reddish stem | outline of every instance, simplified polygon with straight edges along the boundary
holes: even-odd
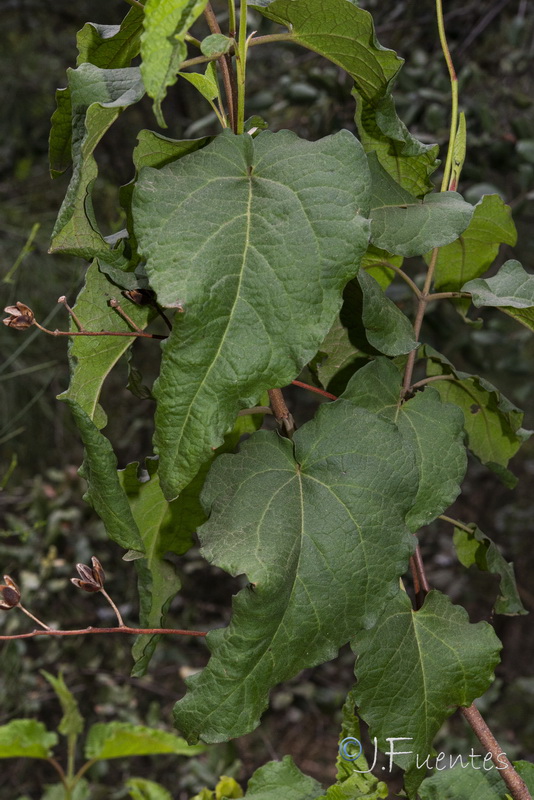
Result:
[[[292,384],[316,393],[326,397],[332,400],[337,400],[338,398],[334,395],[324,390],[305,383],[297,380],[292,380]]]
[[[179,635],[199,637],[205,637],[208,632],[203,631],[176,629],[140,628],[125,627],[103,628],[88,627],[84,629],[70,630],[36,630],[27,633],[8,635],[0,635],[0,641],[16,639],[31,638],[38,636],[70,636],[90,634],[100,634],[117,633],[137,635],[150,634]]]

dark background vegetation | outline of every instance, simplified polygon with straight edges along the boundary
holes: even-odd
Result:
[[[113,622],[100,596],[80,595],[69,582],[75,564],[97,553],[109,574],[108,587],[129,622],[138,621],[134,566],[121,560],[120,550],[108,541],[98,519],[82,501],[83,485],[76,472],[83,454],[66,406],[54,399],[67,385],[66,342],[31,331],[24,335],[0,326],[0,569],[19,580],[28,606],[49,623],[66,628]],[[64,294],[73,301],[83,281],[85,265],[73,258],[47,256],[49,236],[68,178],[50,181],[47,166],[47,140],[56,87],[65,85],[64,70],[75,63],[75,33],[85,22],[118,23],[128,8],[118,0],[58,0],[1,0],[3,43],[0,53],[0,291],[3,306],[19,300],[30,304],[40,321],[62,328],[67,322],[56,298]],[[447,0],[445,7],[448,33],[460,81],[461,104],[468,116],[468,156],[460,188],[473,203],[484,193],[498,191],[512,207],[520,238],[512,253],[531,271],[534,242],[534,9],[528,0]],[[131,659],[126,638],[88,637],[84,639],[31,640],[2,644],[0,652],[0,725],[16,717],[36,717],[53,729],[59,719],[58,703],[38,670],[62,671],[89,722],[119,720],[171,728],[173,702],[184,692],[183,677],[208,660],[202,641],[167,639],[160,645],[145,679],[130,679]],[[208,756],[186,763],[169,756],[112,762],[92,770],[93,798],[126,798],[123,782],[129,775],[143,775],[166,785],[177,799],[184,800],[225,772],[245,781],[259,764],[291,752],[300,767],[326,783],[333,778],[340,705],[352,681],[352,655],[346,650],[333,662],[309,671],[273,692],[271,707],[258,731],[236,742],[213,748]],[[472,620],[491,620],[505,645],[495,684],[479,705],[509,755],[534,759],[534,631],[529,617],[491,618],[496,583],[493,577],[460,567],[453,553],[450,529],[441,523],[428,527],[421,540],[431,582],[467,607]],[[284,45],[252,49],[248,111],[263,116],[274,130],[286,127],[313,139],[345,127],[354,131],[350,79],[312,53]],[[447,141],[450,87],[438,43],[433,4],[414,0],[370,0],[362,5],[374,13],[380,41],[407,59],[395,91],[399,115],[423,141]],[[526,427],[534,427],[534,338],[510,319],[485,312],[483,329],[467,327],[453,309],[442,304],[428,318],[426,336],[461,368],[487,376],[526,411]],[[534,560],[532,544],[534,445],[529,442],[511,465],[521,480],[514,493],[474,461],[464,484],[465,495],[449,513],[467,522],[476,521],[515,563],[523,604],[534,609]],[[231,596],[242,584],[205,564],[194,549],[179,563],[185,589],[172,605],[169,622],[171,626],[209,628],[228,623]],[[102,173],[96,189],[99,218],[107,233],[123,227],[116,205],[117,187],[132,178],[131,153],[139,127],[157,128],[148,101],[126,111],[96,152]],[[138,400],[125,390],[126,367],[119,366],[108,382],[103,404],[116,418],[108,430],[123,465],[150,453],[152,402]],[[171,90],[165,107],[171,137],[194,136],[216,131],[208,108],[183,81]],[[55,775],[46,764],[11,761],[3,763],[0,797],[37,799]],[[438,746],[447,752],[467,753],[475,741],[456,715],[444,727]],[[153,371],[154,345],[137,342],[135,359],[149,381]],[[29,622],[17,610],[0,618],[1,633],[28,629]],[[298,389],[287,394],[298,418],[310,414],[310,397]],[[31,252],[12,270],[34,223],[41,224]],[[258,32],[269,32],[271,23],[257,19]]]

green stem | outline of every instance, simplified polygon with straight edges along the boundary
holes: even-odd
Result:
[[[67,745],[67,779],[69,787],[73,788],[77,782],[74,777],[75,767],[75,760],[77,737],[75,733],[68,736]]]
[[[443,178],[441,187],[441,191],[446,191],[449,185],[451,175],[453,155],[456,134],[458,127],[458,82],[456,73],[448,45],[445,30],[443,14],[442,0],[436,0],[436,13],[440,42],[449,73],[451,85],[451,117],[449,143]]]
[[[240,7],[239,30],[238,47],[236,53],[237,79],[237,106],[236,133],[240,134],[244,133],[245,95],[246,67],[246,61],[248,45],[247,38],[247,0],[241,0]]]
[[[228,13],[229,35],[235,38],[236,34],[237,34],[236,17],[235,0],[228,0]]]
[[[458,528],[463,530],[471,535],[473,533],[473,529],[461,522],[445,515],[440,515],[438,518]]]
[[[128,4],[134,7],[138,7],[139,8],[144,9],[144,7],[143,3],[139,2],[139,0],[125,0]]]

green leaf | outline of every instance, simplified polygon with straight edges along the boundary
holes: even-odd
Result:
[[[80,432],[85,449],[85,460],[78,473],[87,481],[88,488],[84,498],[94,509],[102,519],[109,537],[126,549],[144,552],[144,546],[130,509],[127,497],[119,482],[117,474],[117,460],[110,442],[100,432],[84,409],[74,400],[65,397]]]
[[[380,415],[384,418],[395,422],[405,442],[405,447],[410,449],[416,462],[419,474],[417,494],[405,519],[412,532],[427,524],[441,514],[458,496],[467,465],[466,453],[463,443],[463,414],[455,405],[442,403],[438,393],[429,387],[398,407],[401,388],[401,375],[394,363],[380,357],[357,372],[349,383],[342,399]]]
[[[508,486],[514,486],[516,481],[512,473],[506,469],[509,461],[532,432],[522,429],[523,413],[503,395],[489,382],[477,376],[458,371],[442,356],[426,346],[425,352],[431,356],[427,363],[427,372],[428,376],[443,375],[450,375],[453,380],[440,380],[433,383],[433,387],[439,392],[443,400],[459,406],[463,412],[468,447],[481,462],[496,472]]]
[[[314,800],[322,794],[322,788],[318,782],[311,777],[303,774],[294,763],[290,756],[285,756],[282,760],[269,762],[255,771],[249,781],[244,800]]]
[[[51,119],[51,128],[49,140],[49,156],[50,174],[53,179],[60,177],[72,163],[72,107],[70,90],[68,87],[56,90],[56,108]]]
[[[98,254],[107,254],[112,250],[102,236],[95,219],[91,197],[91,190],[98,173],[98,168],[93,153],[101,138],[125,108],[141,99],[144,92],[138,67],[106,70],[87,63],[74,70],[68,70],[68,79],[72,110],[72,151],[73,173],[52,234],[51,252],[63,252],[89,259]],[[61,126],[64,125],[65,108],[61,106]]]
[[[454,545],[460,562],[466,567],[476,564],[480,570],[490,572],[500,577],[500,592],[494,607],[495,613],[514,615],[527,613],[519,597],[512,563],[505,560],[496,544],[478,528],[476,524],[469,525],[470,531],[454,526]]]
[[[219,91],[217,81],[216,67],[214,62],[210,62],[208,65],[204,74],[198,73],[190,73],[180,72],[179,75],[192,84],[202,95],[207,101],[212,101],[219,96]]]
[[[170,792],[161,785],[149,780],[141,778],[131,778],[125,784],[132,800],[173,800]]]
[[[208,36],[201,41],[200,47],[202,54],[208,58],[218,57],[229,52],[229,51],[235,43],[235,40],[224,35],[216,33]]]
[[[433,738],[446,718],[459,706],[469,706],[475,698],[484,693],[492,681],[493,669],[498,662],[501,645],[490,625],[484,622],[470,625],[467,613],[462,607],[453,605],[445,595],[433,589],[427,596],[421,609],[415,612],[406,593],[401,591],[387,606],[381,618],[372,630],[362,632],[355,637],[353,647],[358,656],[355,672],[358,679],[356,693],[360,716],[369,724],[371,737],[377,736],[379,748],[387,752],[409,751],[403,755],[391,756],[394,762],[406,770],[405,784],[409,797],[414,797],[425,772],[424,761],[427,755],[431,755]],[[404,741],[394,743],[386,739],[406,737]]]
[[[89,782],[83,778],[82,778],[77,781],[71,793],[71,800],[91,800],[91,788]],[[45,785],[45,791],[40,800],[65,800],[65,789],[63,785],[59,783],[51,786],[49,785]],[[24,798],[20,798],[20,800],[24,800]]]
[[[85,758],[93,760],[103,760],[124,757],[172,753],[178,755],[193,756],[204,752],[208,749],[203,745],[189,746],[184,740],[173,733],[157,729],[120,722],[94,724],[89,730],[85,746]]]
[[[66,685],[61,674],[56,677],[41,669],[41,673],[50,684],[54,690],[61,704],[63,715],[58,727],[58,731],[65,736],[77,736],[83,731],[84,725],[84,720],[79,710],[78,703]]]
[[[138,585],[140,604],[140,627],[155,628],[163,627],[166,614],[172,600],[182,586],[174,565],[165,556],[170,552],[184,554],[193,544],[190,531],[173,525],[171,508],[164,497],[159,484],[156,459],[147,459],[146,468],[138,478],[139,466],[137,462],[130,464],[118,473],[121,486],[127,494],[132,514],[144,545],[145,558],[135,560],[138,577]],[[136,678],[144,675],[160,637],[155,635],[144,635],[137,638],[132,651],[135,663],[132,673]]]
[[[198,474],[174,502],[168,503],[164,498],[157,473],[157,459],[146,459],[146,468],[139,477],[139,464],[133,463],[119,473],[120,482],[127,494],[135,521],[140,531],[145,547],[146,557],[135,561],[139,579],[140,613],[140,623],[142,627],[152,628],[163,627],[166,614],[172,600],[182,586],[173,565],[166,557],[167,553],[184,554],[193,544],[192,535],[206,519],[199,497],[208,471],[214,459],[222,452],[228,452],[235,449],[242,435],[253,432],[259,428],[263,419],[262,415],[248,415],[238,418],[231,433],[226,436],[224,443],[201,468]],[[144,675],[160,637],[156,635],[142,635],[137,638],[132,650],[135,664],[131,673],[135,678]]]
[[[370,13],[345,0],[275,0],[269,3],[259,2],[252,6],[268,18],[290,29],[291,40],[322,55],[349,73],[354,80],[358,92],[369,102],[377,101],[385,95],[403,62],[393,51],[382,47],[376,39],[372,17]]]
[[[391,283],[395,277],[395,271],[388,267],[384,266],[384,262],[391,264],[401,269],[403,262],[403,258],[387,252],[370,244],[361,262],[361,269],[365,269],[379,284],[384,291]]]
[[[256,727],[267,702],[269,689],[303,669],[333,658],[337,651],[360,627],[373,625],[385,601],[397,591],[399,575],[404,573],[414,542],[403,521],[416,495],[418,476],[412,452],[407,448],[395,425],[344,400],[321,406],[315,419],[302,427],[290,442],[274,432],[260,431],[245,442],[238,456],[219,456],[211,469],[202,498],[212,515],[198,533],[206,559],[233,575],[246,574],[251,584],[234,598],[232,622],[228,628],[211,632],[206,639],[213,654],[207,667],[186,682],[190,691],[175,707],[176,725],[191,740],[220,741],[243,734]]]
[[[191,26],[203,11],[209,0],[146,0],[144,17],[144,32],[141,39],[141,53],[142,59],[141,72],[147,93],[154,101],[154,113],[161,128],[166,126],[161,110],[161,104],[166,95],[167,88],[175,83],[181,64],[185,60],[187,53],[185,37]]]
[[[476,278],[485,272],[492,264],[498,252],[500,243],[514,245],[517,237],[510,209],[498,195],[485,195],[474,208],[473,216],[469,225],[460,237],[454,242],[440,249],[437,258],[435,270],[435,284],[437,289],[445,291],[460,291],[467,280]]]
[[[534,275],[526,272],[517,260],[508,260],[502,266],[497,274],[492,278],[471,280],[462,287],[462,291],[470,292],[472,296],[472,302],[476,307],[487,306],[498,308],[532,331],[534,331]]]
[[[74,401],[81,407],[100,430],[107,422],[105,413],[98,402],[103,384],[110,371],[135,340],[133,337],[119,336],[100,337],[76,336],[69,341],[70,383],[68,389],[60,395],[57,399]],[[85,329],[91,331],[99,331],[104,330],[125,332],[132,331],[131,327],[109,304],[110,298],[119,298],[127,313],[140,328],[144,329],[155,315],[155,311],[149,307],[136,305],[121,297],[117,288],[112,285],[98,269],[95,261],[87,270],[84,288],[80,292],[73,310]],[[79,330],[71,318],[70,329],[74,331]]]
[[[48,731],[43,724],[31,719],[16,719],[7,724],[0,727],[0,758],[25,757],[44,759],[51,757],[51,751],[58,741],[57,733]]]
[[[406,316],[384,293],[377,281],[364,270],[360,270],[357,279],[363,294],[362,321],[365,328],[367,340],[378,351],[390,356],[395,356],[407,353],[414,349],[418,344],[414,337],[412,325]]]
[[[320,346],[319,351],[310,365],[312,372],[317,378],[320,384],[330,392],[337,396],[341,395],[353,374],[368,362],[372,355],[379,355],[368,341],[362,319],[363,297],[358,280],[351,280],[343,291],[343,304],[339,314]]]
[[[443,771],[444,767],[439,767],[439,772],[424,780],[420,787],[419,792],[421,800],[503,800],[509,791],[501,776],[503,767],[494,767],[492,763],[486,754],[477,757],[475,753],[475,758],[470,760],[466,755],[451,769]],[[525,761],[513,762],[513,766],[526,783],[530,792],[534,793],[534,765]]]
[[[234,778],[226,776],[221,776],[215,788],[215,800],[230,800],[236,798],[242,798],[244,795],[243,791],[241,787]]]
[[[416,197],[423,196],[434,189],[430,176],[439,165],[437,145],[425,145],[412,136],[397,115],[393,99],[389,94],[375,102],[369,102],[355,90],[353,93],[357,102],[356,121],[359,137],[366,152],[374,152],[379,162],[386,172],[403,188]]]
[[[368,157],[372,178],[371,219],[371,240],[375,246],[406,257],[421,255],[435,247],[441,247],[455,241],[468,226],[473,213],[473,206],[465,202],[457,192],[443,192],[428,194],[421,200],[400,186],[383,168],[378,161],[376,156],[373,152]]]
[[[347,130],[316,142],[303,141],[287,130],[275,134],[265,130],[255,138],[224,132],[209,146],[159,170],[143,169],[134,193],[133,212],[140,252],[146,256],[149,280],[163,306],[182,309],[164,346],[161,373],[153,391],[158,401],[155,444],[161,460],[160,477],[166,496],[173,499],[189,481],[231,425],[239,408],[253,406],[264,389],[288,384],[316,352],[340,306],[343,286],[357,272],[359,260],[367,246],[368,222],[360,214],[367,210],[368,174],[362,147]]]
[[[141,37],[143,27],[144,9],[132,6],[120,25],[101,25],[89,22],[84,25],[77,35],[77,41],[78,53],[77,66],[87,62],[103,69],[113,69],[131,66],[131,61],[140,53]]]
[[[309,366],[317,381],[335,395],[342,394],[351,376],[369,360],[370,356],[379,354],[377,350],[371,345],[362,321],[363,305],[362,291],[357,280],[353,280],[346,285],[343,295],[343,304],[339,314],[321,345],[318,353]],[[398,267],[402,265],[403,259],[370,245],[362,259],[359,276],[365,270],[384,290],[389,286],[395,275],[394,271],[383,266],[382,262],[388,262]]]
[[[336,760],[337,772],[337,782],[328,788],[325,794],[318,800],[375,800],[388,797],[388,788],[383,782],[379,782],[369,769],[367,761],[360,746],[361,754],[354,760],[348,760],[341,755],[342,749],[345,753],[347,748],[357,748],[361,738],[359,719],[355,712],[355,689],[352,689],[348,694],[342,709],[342,726],[339,741],[340,746]],[[344,741],[348,739],[353,740],[350,742]]]

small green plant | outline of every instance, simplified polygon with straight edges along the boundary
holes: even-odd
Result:
[[[459,495],[469,452],[512,487],[508,462],[531,433],[522,428],[523,413],[483,377],[458,370],[439,350],[424,342],[424,320],[439,303],[452,303],[468,326],[472,307],[494,307],[534,331],[534,278],[514,259],[486,278],[502,244],[514,245],[517,236],[510,210],[498,195],[486,195],[473,207],[458,192],[467,151],[467,123],[459,108],[458,84],[444,30],[441,0],[435,0],[438,33],[451,81],[451,122],[439,190],[431,178],[439,166],[438,146],[419,142],[398,118],[391,90],[403,60],[377,42],[371,15],[352,0],[267,0],[226,2],[225,34],[208,0],[127,0],[132,7],[119,27],[87,23],[78,35],[78,66],[68,71],[68,87],[58,91],[50,143],[51,174],[57,178],[72,164],[70,183],[54,229],[51,250],[90,261],[85,284],[72,309],[63,295],[59,300],[70,317],[70,330],[46,330],[25,301],[7,307],[6,326],[21,330],[36,326],[49,335],[70,337],[71,384],[59,398],[69,405],[85,447],[86,498],[138,570],[142,634],[133,645],[134,676],[146,672],[179,579],[166,554],[185,555],[196,531],[208,562],[250,582],[234,599],[231,625],[207,635],[211,658],[206,668],[187,681],[187,693],[175,706],[175,724],[189,741],[220,742],[244,735],[258,726],[274,686],[332,657],[349,641],[356,655],[356,684],[345,704],[336,783],[326,790],[287,759],[262,766],[249,781],[246,798],[268,800],[386,798],[388,785],[373,775],[361,750],[359,719],[366,721],[374,747],[404,771],[404,794],[413,799],[532,798],[533,765],[509,762],[472,702],[489,688],[502,645],[488,622],[469,623],[466,611],[429,585],[419,546],[427,525],[439,518],[449,523],[460,563],[496,573],[501,580],[495,613],[524,614],[510,565],[473,520],[457,520],[444,513]],[[354,82],[356,136],[345,129],[312,143],[245,113],[247,62],[252,49],[283,42],[311,50],[343,69]],[[208,104],[220,133],[183,141],[142,129],[132,156],[135,176],[118,194],[125,229],[107,234],[100,229],[93,205],[97,145],[119,115],[147,94],[162,128],[167,89],[178,81],[191,83]],[[155,400],[154,451],[121,468],[104,430],[108,419],[99,399],[109,371],[142,339],[144,347],[162,348],[159,378],[148,388],[130,368],[130,387],[141,397]],[[458,707],[484,749],[484,770],[462,762],[446,772],[432,742],[444,721]],[[297,428],[280,389],[293,382],[326,398],[313,420]],[[396,305],[391,288],[395,280],[413,302]],[[273,414],[278,430],[259,430],[265,414]],[[272,27],[264,36],[250,29],[264,18]],[[73,775],[69,766],[63,783],[70,791]],[[314,385],[297,380],[304,369]]]
[[[58,727],[58,733],[66,739],[67,751],[66,766],[62,766],[53,753],[53,749],[58,743],[58,736],[55,732],[47,730],[43,724],[33,719],[16,719],[0,727],[0,758],[32,758],[46,760],[59,776],[60,786],[48,786],[43,793],[43,800],[54,798],[58,800],[83,800],[90,797],[90,784],[85,775],[98,762],[110,759],[159,754],[171,754],[191,757],[207,750],[203,745],[189,746],[183,739],[172,733],[158,729],[118,722],[93,724],[87,732],[84,745],[85,762],[77,766],[77,752],[80,737],[84,730],[84,719],[75,698],[66,685],[61,675],[55,677],[43,671],[43,675],[51,685],[61,704],[63,715]],[[141,793],[145,780],[133,778],[131,796],[135,798],[158,798],[155,794]]]

